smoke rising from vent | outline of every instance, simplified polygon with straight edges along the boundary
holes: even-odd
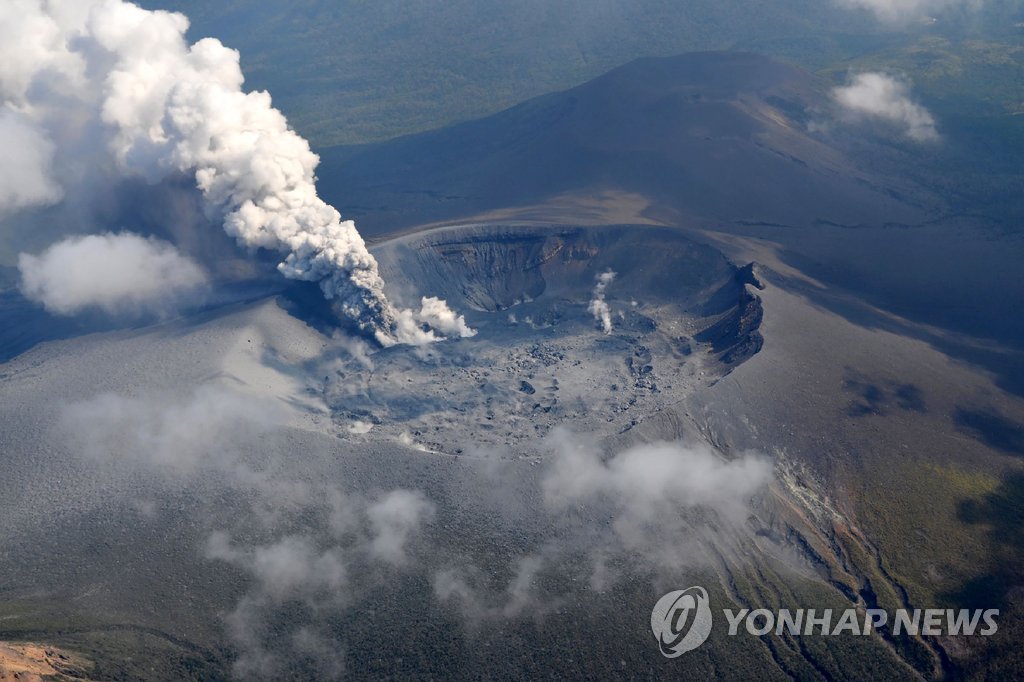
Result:
[[[339,312],[384,345],[404,342],[397,327],[401,313],[387,300],[377,263],[354,226],[317,195],[314,172],[320,160],[274,107],[267,92],[244,92],[239,53],[208,37],[190,46],[184,37],[189,23],[183,14],[145,10],[122,0],[13,0],[0,9],[0,23],[8,34],[0,43],[0,136],[7,136],[13,126],[31,126],[20,147],[31,171],[18,186],[11,183],[10,160],[0,161],[0,209],[54,201],[60,192],[47,173],[53,145],[69,145],[80,157],[83,141],[99,136],[115,172],[156,180],[176,172],[193,173],[211,214],[223,216],[224,229],[244,247],[275,250],[285,255],[278,268],[287,278],[317,282]],[[442,300],[432,299],[430,312],[413,315],[421,326],[458,319]],[[471,331],[463,323],[438,332],[468,336]],[[69,131],[77,131],[81,140],[68,140]]]
[[[614,280],[616,276],[615,272],[610,270],[598,276],[596,285],[593,291],[593,297],[588,306],[588,310],[594,317],[595,321],[599,323],[603,331],[606,335],[611,333],[613,329],[611,318],[611,311],[605,299],[606,291],[608,287]]]
[[[476,331],[470,328],[462,315],[456,315],[443,300],[435,297],[422,297],[420,311],[404,309],[397,312],[393,328],[393,340],[398,343],[412,345],[423,345],[443,339],[445,337],[438,337],[435,331],[456,338],[468,338],[476,335]]]

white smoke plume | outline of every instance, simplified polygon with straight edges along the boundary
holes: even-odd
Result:
[[[588,310],[594,317],[595,321],[599,323],[602,329],[605,334],[611,334],[613,330],[610,308],[605,299],[607,287],[615,280],[616,272],[610,270],[598,276],[596,285],[593,291],[593,296],[588,306]]]
[[[940,139],[934,117],[927,109],[912,99],[909,86],[905,81],[884,73],[867,72],[852,75],[848,85],[835,88],[832,93],[835,100],[841,107],[843,117],[852,122],[868,120],[879,120],[899,127],[907,137],[917,142],[932,142]]]
[[[464,316],[455,314],[447,305],[445,301],[435,297],[422,297],[421,302],[421,308],[417,318],[424,324],[448,336],[466,338],[475,336],[476,332],[467,325]]]
[[[435,297],[422,297],[420,310],[402,309],[396,312],[392,336],[395,342],[403,344],[420,346],[441,340],[446,337],[438,336],[436,332],[456,338],[466,338],[475,336],[477,332],[469,327],[463,315],[458,315],[448,307],[445,301]]]
[[[0,197],[8,206],[54,200],[54,187],[45,181],[48,145],[56,141],[78,149],[83,142],[66,140],[72,130],[87,138],[98,130],[119,172],[157,179],[176,172],[193,173],[212,214],[223,215],[225,230],[245,247],[271,249],[286,254],[278,269],[288,278],[316,282],[341,313],[386,346],[403,341],[395,334],[399,311],[387,300],[376,262],[355,227],[316,195],[315,172],[319,159],[274,107],[267,92],[244,92],[238,53],[210,37],[189,45],[184,36],[189,22],[182,14],[147,10],[122,0],[7,0],[0,9],[0,101],[4,112],[3,127],[16,115],[35,126],[24,145],[36,171],[27,188],[0,186]],[[420,314],[420,324],[456,318],[443,302],[433,299],[430,316]],[[465,325],[448,327],[449,333],[468,335]],[[3,161],[0,179],[8,174],[8,160]]]
[[[984,5],[984,0],[836,0],[839,5],[847,7],[864,9],[874,14],[879,20],[889,23],[904,23],[908,21],[924,19],[935,13],[957,8],[976,9]]]
[[[59,200],[62,194],[59,186],[52,177],[53,143],[24,115],[11,109],[0,109],[0,149],[4,149],[4,158],[0,165],[0,213],[28,207],[51,204]]]
[[[49,312],[60,315],[73,315],[90,308],[98,309],[112,315],[150,313],[162,314],[171,312],[207,283],[206,274],[195,262],[179,253],[174,246],[166,242],[124,233],[68,238],[51,246],[38,256],[22,254],[19,259],[19,269],[22,275],[22,290],[26,297],[43,305]]]

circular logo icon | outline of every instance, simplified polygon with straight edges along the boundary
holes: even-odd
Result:
[[[659,649],[666,658],[675,658],[702,645],[707,640],[712,628],[712,615],[707,592],[701,587],[691,587],[686,589],[671,592],[661,597],[654,607],[651,617],[651,625],[652,631],[659,644]]]

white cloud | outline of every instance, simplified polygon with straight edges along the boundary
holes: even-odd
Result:
[[[939,137],[934,117],[928,110],[911,98],[908,84],[902,80],[887,74],[875,72],[867,72],[852,75],[848,85],[835,88],[832,95],[841,108],[841,117],[850,122],[876,120],[897,126],[910,139],[920,142],[936,141]]]
[[[403,567],[409,562],[408,547],[412,539],[434,516],[434,505],[416,491],[392,490],[372,502],[347,496],[331,487],[312,486],[301,513],[306,523],[326,520],[334,536],[288,535],[269,542],[250,545],[233,541],[230,534],[220,531],[210,534],[205,550],[206,559],[228,563],[242,570],[252,580],[246,593],[226,619],[228,631],[238,653],[234,668],[239,677],[277,678],[287,661],[313,655],[316,679],[339,676],[343,666],[337,635],[317,635],[315,629],[328,617],[342,612],[354,596],[363,593],[384,566]],[[296,620],[287,603],[297,601],[306,604],[310,615]],[[281,613],[288,613],[289,624],[298,626],[290,638],[281,637]]]
[[[27,101],[30,89],[41,76],[50,79],[54,86],[63,89],[72,83],[80,85],[84,70],[84,61],[68,49],[68,36],[85,22],[73,21],[68,12],[57,10],[77,4],[69,2],[49,3],[49,12],[44,11],[40,0],[5,0],[0,6],[0,100],[8,100],[20,105]]]
[[[901,23],[924,18],[943,11],[956,8],[975,9],[984,4],[984,0],[836,0],[840,5],[853,8],[859,8],[872,12],[879,20],[890,23]]]
[[[285,277],[318,283],[335,310],[386,345],[401,342],[398,324],[412,318],[417,327],[436,325],[441,337],[418,329],[406,330],[415,343],[472,334],[462,319],[438,299],[425,299],[422,311],[398,311],[387,298],[377,264],[354,225],[318,196],[314,177],[319,158],[273,106],[268,92],[245,92],[239,53],[208,37],[190,45],[187,39],[188,19],[180,13],[146,10],[123,0],[4,0],[0,5],[0,106],[18,110],[19,122],[9,110],[0,119],[0,206],[17,208],[54,201],[60,195],[48,173],[54,153],[65,189],[71,197],[89,193],[83,187],[109,172],[121,176],[142,176],[155,181],[175,173],[193,174],[211,215],[222,215],[224,230],[244,247],[278,250],[283,256],[278,268]],[[76,310],[77,303],[56,303],[55,311]]]
[[[425,523],[432,519],[435,512],[434,505],[418,492],[403,490],[395,490],[388,493],[368,507],[366,512],[373,534],[370,546],[371,555],[390,564],[399,565],[405,564],[407,560],[406,547],[410,537]]]
[[[85,401],[69,404],[63,409],[61,422],[69,443],[80,455],[118,465],[140,464],[173,473],[190,474],[203,467],[218,469],[232,468],[243,437],[258,437],[283,421],[280,410],[267,401],[211,385],[198,388],[193,394],[181,397],[149,395],[127,397],[114,394],[101,394]]]
[[[320,598],[324,593],[337,595],[347,584],[349,578],[339,548],[319,549],[309,538],[300,536],[287,536],[269,544],[252,547],[234,547],[227,533],[217,532],[209,538],[205,554],[208,559],[224,561],[242,567],[253,576],[260,596],[276,602],[297,598],[312,599]]]
[[[743,536],[751,501],[771,483],[774,467],[768,459],[750,452],[728,460],[706,445],[666,442],[636,445],[606,458],[598,445],[585,437],[559,428],[546,443],[550,452],[541,480],[543,508],[548,524],[548,540],[534,552],[520,557],[501,578],[456,555],[432,577],[436,599],[457,608],[472,628],[484,621],[522,617],[542,618],[568,596],[558,588],[544,589],[544,576],[584,570],[573,577],[597,591],[605,591],[625,573],[676,572],[682,567],[702,565],[709,560],[708,547],[723,547]],[[497,467],[485,476],[499,486],[505,469]],[[506,516],[522,501],[511,499],[500,504]]]
[[[210,482],[228,492],[227,497],[249,509],[243,516],[196,517],[207,533],[203,557],[236,568],[247,580],[245,592],[225,617],[226,632],[236,654],[234,669],[239,678],[277,679],[287,670],[307,679],[332,679],[343,672],[343,639],[327,625],[357,598],[378,586],[384,571],[415,571],[427,546],[418,539],[435,515],[435,505],[418,491],[394,489],[373,497],[345,493],[334,478],[310,477],[286,461],[304,455],[287,436],[295,408],[275,400],[241,393],[216,384],[206,384],[185,395],[144,393],[129,396],[105,394],[64,406],[59,424],[66,448],[87,462],[100,464],[105,477],[127,474],[127,480],[145,479],[148,485],[165,485],[197,491]],[[297,602],[304,607],[297,617],[294,607]]]
[[[252,581],[250,589],[226,618],[227,631],[239,654],[233,664],[235,676],[242,679],[273,679],[282,676],[283,659],[314,656],[317,679],[336,679],[344,668],[338,651],[339,644],[334,638],[318,636],[310,625],[302,625],[289,636],[279,631],[268,632],[269,615],[288,601],[302,601],[313,611],[329,607],[340,608],[348,595],[349,579],[345,558],[339,547],[320,548],[311,538],[303,536],[287,536],[266,544],[249,547],[234,544],[227,533],[215,532],[208,540],[205,552],[206,559],[226,562],[244,571]]]
[[[765,458],[751,454],[727,461],[703,444],[688,445],[676,442],[667,442],[636,445],[604,461],[594,445],[565,431],[558,431],[552,436],[553,460],[542,484],[545,502],[551,509],[559,511],[584,503],[607,501],[615,511],[615,528],[624,538],[637,529],[648,524],[665,522],[680,510],[706,508],[728,516],[741,517],[751,497],[770,482],[773,466]]]
[[[166,313],[174,309],[207,283],[205,272],[195,262],[179,253],[172,244],[127,233],[68,238],[51,246],[38,256],[23,254],[19,257],[22,291],[28,298],[42,304],[51,314],[74,315],[88,309],[98,309],[110,314]]]
[[[52,177],[54,147],[44,132],[23,115],[10,109],[0,107],[0,147],[3,151],[3,159],[0,163],[0,212],[54,203],[60,199],[62,194],[60,187]]]
[[[492,591],[484,586],[488,581],[486,574],[475,566],[444,569],[435,573],[433,580],[434,596],[442,603],[450,603],[457,607],[470,624],[475,625],[484,620],[517,618],[526,615],[539,618],[559,607],[561,600],[548,595],[543,595],[538,583],[545,565],[543,558],[536,556],[527,556],[518,561],[508,583],[500,591]]]

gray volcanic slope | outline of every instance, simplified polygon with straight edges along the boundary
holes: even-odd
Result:
[[[807,132],[813,119],[825,117],[830,106],[823,83],[799,68],[758,55],[731,52],[688,54],[670,58],[640,59],[571,90],[539,97],[487,118],[379,144],[323,150],[319,178],[322,193],[372,234],[385,228],[464,216],[484,210],[535,204],[566,193],[612,190],[643,194],[653,205],[650,211],[659,216],[692,216],[725,222],[746,221],[801,225],[825,222],[860,224],[885,215],[888,222],[914,222],[927,215],[911,196],[900,196],[916,191],[903,182],[878,177],[859,167],[832,139]]]
[[[1016,223],[984,207],[954,208],[942,193],[908,180],[926,178],[942,157],[947,142],[920,146],[870,126],[847,126],[836,114],[827,83],[798,68],[763,56],[735,53],[704,53],[635,61],[576,88],[531,100],[497,115],[435,131],[368,146],[323,150],[320,190],[372,237],[443,221],[515,220],[583,224],[646,223],[768,240],[785,266],[810,276],[826,286],[925,326],[903,327],[903,332],[942,345],[946,352],[999,374],[1001,385],[1024,396],[1024,317],[1011,312],[1024,307],[1024,290],[1017,275],[1024,252],[1024,235]],[[816,289],[804,292],[844,315],[850,307]],[[940,120],[949,147],[965,143],[964,132]],[[936,179],[942,187],[960,181],[949,169]]]
[[[794,292],[785,265],[738,267],[716,250],[661,228],[475,225],[405,236],[374,247],[397,300],[442,293],[465,314],[478,335],[424,347],[375,350],[350,337],[321,333],[287,311],[309,313],[279,298],[232,305],[149,327],[47,342],[0,365],[0,416],[4,474],[0,481],[0,639],[33,639],[70,647],[96,662],[96,677],[180,678],[354,676],[537,676],[733,678],[906,677],[972,668],[979,644],[959,638],[824,637],[796,638],[729,637],[717,620],[709,644],[677,666],[660,655],[649,631],[650,605],[666,590],[701,583],[722,607],[934,606],[969,602],[971,581],[982,581],[1010,615],[988,647],[997,653],[1014,642],[1012,572],[1021,550],[995,531],[993,516],[1013,494],[1021,444],[991,426],[1024,422],[1024,404],[998,389],[988,374],[952,361],[932,345],[851,321]],[[553,510],[546,491],[567,461],[559,426],[569,428],[612,462],[629,446],[665,439],[688,442],[671,456],[752,466],[751,447],[772,462],[771,482],[734,514],[714,501],[677,509],[622,536],[623,510],[606,499]],[[588,309],[599,274],[617,273],[604,292],[613,328],[606,334]]]

